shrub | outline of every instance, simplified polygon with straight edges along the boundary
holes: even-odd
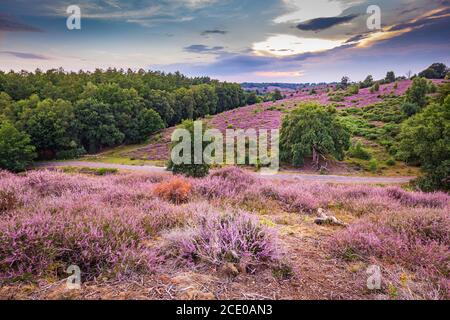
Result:
[[[178,177],[174,177],[168,181],[159,183],[154,190],[155,194],[160,198],[175,204],[179,204],[183,203],[188,202],[192,189],[192,185],[186,180],[182,178]]]
[[[409,117],[414,115],[420,111],[420,107],[416,104],[408,102],[406,102],[402,105],[401,109],[403,113]]]
[[[348,90],[348,94],[353,95],[355,95],[359,93],[359,86],[357,85],[353,85],[351,86],[350,86]]]
[[[390,166],[395,166],[396,162],[394,158],[390,157],[392,158],[389,158],[386,162],[387,165]]]
[[[358,143],[350,148],[348,152],[348,156],[353,158],[365,160],[370,160],[372,157],[372,155],[368,150],[367,151],[359,141]]]
[[[103,176],[107,175],[116,174],[118,171],[118,169],[112,168],[98,168],[95,172],[96,175]]]
[[[331,250],[340,257],[349,260],[361,260],[369,262],[380,261],[386,266],[398,266],[414,273],[414,282],[423,282],[428,284],[434,295],[433,299],[448,299],[447,286],[441,287],[446,281],[449,270],[448,263],[450,256],[448,249],[450,242],[450,221],[446,212],[420,208],[416,209],[386,211],[378,212],[363,218],[345,230],[333,236],[330,245]],[[426,299],[431,294],[430,290],[424,290],[413,284],[410,288],[408,295],[418,295]]]
[[[150,270],[155,264],[155,255],[139,245],[141,240],[146,238],[146,234],[139,221],[134,215],[121,209],[100,208],[93,203],[89,202],[77,205],[73,202],[71,207],[58,210],[53,209],[54,212],[35,209],[33,213],[11,218],[1,223],[0,228],[0,280],[14,280],[25,279],[31,276],[55,275],[59,277],[66,277],[64,270],[70,265],[78,265],[83,272],[84,279],[89,280],[100,275],[116,277],[140,270]]]
[[[378,170],[378,163],[376,159],[371,159],[369,163],[369,170],[372,172],[377,172]]]
[[[167,234],[165,237],[167,244],[162,250],[163,255],[170,258],[175,258],[178,262],[189,265],[204,264],[220,265],[226,262],[240,263],[240,262],[264,264],[276,262],[279,258],[279,251],[276,239],[273,233],[267,228],[263,226],[254,218],[243,211],[237,212],[228,212],[222,213],[212,212],[208,212],[199,217],[192,226],[181,230],[177,230]]]
[[[65,160],[74,159],[82,156],[86,154],[86,149],[85,151],[84,147],[80,147],[82,148],[78,148],[67,150],[62,150],[57,152],[56,154],[56,158],[59,160]]]
[[[4,169],[17,172],[25,170],[32,162],[36,156],[35,147],[31,145],[31,139],[27,134],[20,132],[9,122],[6,121],[0,122],[0,169]]]
[[[244,172],[243,170],[233,166],[212,172],[210,176],[198,181],[194,181],[194,187],[197,193],[209,199],[218,198],[224,198],[233,201],[238,201],[244,196],[243,192],[247,190],[256,183],[256,179],[248,173]]]
[[[377,82],[371,87],[370,92],[372,93],[379,92],[380,88],[380,84],[381,83]]]

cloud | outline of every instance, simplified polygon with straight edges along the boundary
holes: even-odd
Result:
[[[370,36],[368,35],[370,34],[361,34],[353,36],[347,40],[346,41],[345,43],[351,43],[360,42],[360,41],[365,39]]]
[[[43,31],[39,29],[30,25],[23,23],[15,19],[14,17],[2,14],[0,14],[0,31],[15,32],[41,32]]]
[[[228,33],[227,31],[223,30],[213,29],[215,30],[206,30],[201,33],[202,36],[206,36],[211,34],[215,34],[224,35]]]
[[[44,60],[49,60],[51,59],[43,55],[38,54],[28,53],[13,51],[0,51],[1,54],[7,54],[21,59],[25,59]]]
[[[202,54],[217,54],[224,53],[224,47],[220,46],[217,46],[211,47],[199,44],[195,44],[184,48],[185,53],[186,52]]]
[[[386,27],[381,31],[372,33],[358,41],[358,47],[370,47],[378,43],[410,33],[415,30],[420,30],[427,26],[431,26],[440,23],[444,22],[444,24],[448,23],[450,16],[450,9],[447,8],[443,9],[439,9],[433,10],[424,14],[419,17],[406,22]],[[446,32],[445,31],[449,27],[445,27],[442,31]],[[434,32],[435,35],[438,34],[440,35],[441,32]],[[426,37],[422,40],[426,42]]]
[[[333,17],[341,15],[343,12],[354,4],[362,2],[357,0],[350,1],[334,0],[317,0],[313,1],[297,0],[282,0],[283,5],[287,13],[274,19],[274,23],[297,23],[319,18],[324,17]]]
[[[352,15],[348,15],[339,17],[334,17],[320,18],[314,19],[298,24],[297,27],[299,30],[306,31],[317,31],[327,29],[337,25],[349,22],[359,16],[356,14],[350,14]]]
[[[280,35],[275,35],[268,38],[264,41],[253,44],[253,51],[260,55],[264,55],[287,56],[309,52],[318,52],[332,49],[341,46],[344,42],[341,40],[331,40],[315,38],[304,38],[290,35],[278,34]]]
[[[261,77],[276,78],[295,77],[300,77],[304,75],[304,72],[302,71],[258,71],[260,72],[255,72],[254,74]]]

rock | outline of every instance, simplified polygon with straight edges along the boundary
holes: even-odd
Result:
[[[240,272],[239,271],[237,267],[232,263],[226,263],[226,264],[222,266],[221,271],[224,274],[230,277],[234,277],[238,276]]]
[[[321,208],[319,208],[318,211],[318,218],[316,218],[314,222],[319,225],[330,225],[346,227],[348,225],[347,224],[339,220],[335,217]]]

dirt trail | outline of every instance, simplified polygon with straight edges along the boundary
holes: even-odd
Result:
[[[416,177],[374,177],[350,176],[328,175],[315,175],[309,174],[287,173],[280,172],[280,173],[273,175],[262,175],[254,172],[254,174],[264,179],[287,181],[307,181],[312,182],[335,183],[364,184],[406,184]],[[125,165],[96,162],[74,161],[67,161],[65,162],[43,162],[36,165],[37,168],[66,167],[66,166],[98,168],[110,168],[123,170],[159,173],[165,172],[165,168],[153,166],[145,166]]]

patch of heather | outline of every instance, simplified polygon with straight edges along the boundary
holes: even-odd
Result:
[[[255,178],[251,174],[236,167],[229,167],[227,168],[215,171],[205,178],[200,180],[193,180],[193,184],[195,192],[209,199],[219,198],[233,200],[242,196],[244,191],[254,187],[257,183]]]
[[[399,266],[418,274],[423,281],[427,281],[433,284],[434,292],[441,292],[440,298],[448,297],[448,291],[440,286],[448,280],[450,255],[449,249],[450,243],[450,219],[447,211],[422,208],[394,211],[385,211],[363,217],[346,229],[336,234],[330,242],[330,249],[338,256],[350,260],[378,261],[382,264],[389,266]],[[421,296],[425,292],[416,292]]]
[[[203,211],[188,228],[172,231],[164,236],[166,244],[162,249],[165,255],[181,264],[186,264],[190,266],[205,264],[219,266],[227,262],[239,263],[243,262],[248,263],[265,263],[269,264],[278,261],[280,254],[274,233],[267,228],[261,225],[255,217],[243,211],[233,211],[217,212],[211,208]]]
[[[320,200],[310,191],[305,190],[304,186],[299,187],[296,183],[291,185],[284,186],[282,187],[266,186],[261,189],[261,194],[269,199],[277,201],[286,212],[297,213],[311,214],[317,210],[321,205]]]
[[[163,185],[171,190],[170,175],[129,174],[99,177],[44,171],[16,175],[0,172],[0,280],[4,281],[67,277],[64,271],[69,265],[79,265],[86,280],[102,276],[110,278],[163,271],[178,265],[194,267],[218,266],[227,262],[264,266],[279,261],[281,249],[273,230],[262,225],[258,220],[258,213],[269,214],[314,214],[319,207],[338,214],[352,214],[357,220],[336,234],[330,250],[339,257],[354,258],[370,261],[374,259],[384,266],[397,266],[433,285],[433,295],[443,296],[437,285],[448,280],[448,269],[450,237],[449,196],[443,193],[408,192],[398,188],[387,188],[370,186],[309,183],[269,182],[241,169],[231,167],[214,171],[206,178],[185,180],[193,185],[189,203],[154,196],[155,187]],[[420,288],[430,288],[413,282]]]
[[[155,264],[156,256],[140,245],[141,239],[145,239],[147,235],[139,220],[131,211],[107,208],[86,202],[80,206],[73,205],[69,210],[37,211],[30,214],[21,214],[0,223],[0,267],[2,280],[26,279],[27,277],[47,275],[60,276],[69,265],[79,265],[87,280],[100,275],[113,276],[122,276],[129,272],[144,270],[150,271]]]
[[[398,187],[392,187],[386,188],[361,185],[335,185],[315,183],[288,183],[278,184],[260,180],[255,176],[236,167],[231,167],[216,171],[206,178],[192,181],[195,193],[207,199],[225,199],[230,203],[241,203],[248,197],[253,198],[258,194],[260,198],[277,201],[285,211],[309,214],[313,213],[319,208],[342,208],[358,216],[374,213],[389,209],[399,209],[403,207],[409,207],[450,209],[449,195],[441,192],[434,193],[412,192],[405,191]]]
[[[91,177],[80,175],[70,175],[58,172],[42,171],[29,173],[23,176],[3,174],[0,183],[0,194],[11,195],[12,205],[10,198],[2,197],[2,219],[0,223],[0,280],[5,281],[34,279],[36,277],[66,277],[65,269],[71,265],[78,265],[82,270],[84,279],[92,279],[99,276],[114,277],[126,277],[133,274],[152,272],[162,265],[160,247],[157,240],[161,233],[176,228],[183,228],[187,226],[202,225],[204,230],[197,236],[206,238],[195,238],[201,242],[206,243],[211,240],[212,235],[207,233],[208,228],[213,227],[205,221],[204,207],[193,204],[179,206],[159,199],[153,195],[153,191],[163,177],[147,175],[133,175],[98,177]],[[265,238],[267,233],[256,234],[258,221],[248,220],[246,214],[242,211],[243,218],[238,212],[223,225],[222,236],[230,232],[230,236],[239,236],[234,243],[223,244],[235,249],[244,257],[253,254],[253,258],[263,260],[265,254],[271,254],[267,246],[271,244],[271,238]],[[216,225],[220,223],[222,214],[209,215]],[[231,178],[233,174],[232,169],[226,177]],[[212,178],[220,179],[221,173]],[[261,251],[257,250],[261,240]],[[238,242],[244,241],[239,248]]]

